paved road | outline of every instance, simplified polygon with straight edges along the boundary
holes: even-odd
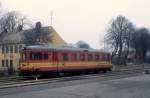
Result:
[[[47,88],[45,87],[35,86],[31,88],[37,89],[38,90],[28,91],[27,87],[24,87],[22,92],[20,88],[13,89],[15,88],[6,89],[8,90],[3,92],[1,90],[0,93],[1,98],[41,98],[150,98],[150,75],[144,75],[140,76],[132,77],[128,78],[120,79],[105,81],[100,81],[86,82],[87,80],[77,81],[80,82],[81,82],[81,84],[79,83],[75,85],[70,85],[69,86],[70,82],[64,82],[64,84],[60,86],[61,85],[56,86],[57,83],[52,85],[50,85],[46,84]],[[15,92],[13,94],[13,91],[10,93],[9,94],[5,93],[4,92],[8,92],[9,90],[14,90]],[[17,89],[18,89],[18,93],[17,94]],[[85,83],[83,82],[85,81]],[[25,90],[26,88],[26,92]]]

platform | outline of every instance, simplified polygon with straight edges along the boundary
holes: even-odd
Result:
[[[119,79],[115,80],[103,81],[96,81],[91,83],[74,85],[75,86],[67,86],[55,88],[51,88],[45,89],[40,90],[40,87],[38,91],[25,92],[12,94],[6,95],[1,96],[1,98],[150,98],[150,75],[141,75],[143,76],[138,76],[134,77]]]

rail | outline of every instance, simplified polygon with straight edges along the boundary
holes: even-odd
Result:
[[[110,78],[113,79],[113,78],[117,79],[115,78],[120,78],[126,76],[133,76],[138,74],[142,74],[143,73],[143,69],[136,69],[132,70],[128,70],[114,71],[106,73],[89,74],[87,75],[71,76],[62,77],[52,78],[45,79],[33,80],[24,80],[19,77],[15,79],[1,80],[0,83],[0,89],[9,88],[23,86],[35,85],[42,84],[53,83],[58,82],[71,81],[84,79],[99,78],[106,79],[106,80]]]

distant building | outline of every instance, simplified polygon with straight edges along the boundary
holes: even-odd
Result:
[[[22,47],[26,46],[26,44],[24,40],[25,35],[23,34],[28,31],[30,30],[23,30],[22,31],[14,33],[7,33],[1,34],[0,41],[0,69],[9,68],[7,69],[13,70],[11,71],[17,70],[18,66],[19,68],[19,64],[20,56],[19,51]],[[54,27],[49,26],[47,27],[41,27],[41,29],[45,31],[46,32],[47,32],[52,36],[52,40],[50,42],[46,43],[44,43],[49,45],[56,46],[64,46],[68,45],[66,43],[53,28]],[[29,29],[31,30],[33,29]]]

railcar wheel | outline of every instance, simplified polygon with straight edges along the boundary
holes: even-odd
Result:
[[[112,71],[111,67],[110,69],[109,67],[108,71]]]
[[[99,70],[95,70],[94,72],[95,74],[99,73]]]
[[[65,73],[59,72],[58,71],[58,76],[63,76],[64,74]]]
[[[106,73],[108,71],[105,69],[104,68],[103,73]]]
[[[41,75],[42,74],[40,74],[36,73],[38,74],[33,74],[32,77],[36,80],[38,80],[39,77],[40,79]]]

